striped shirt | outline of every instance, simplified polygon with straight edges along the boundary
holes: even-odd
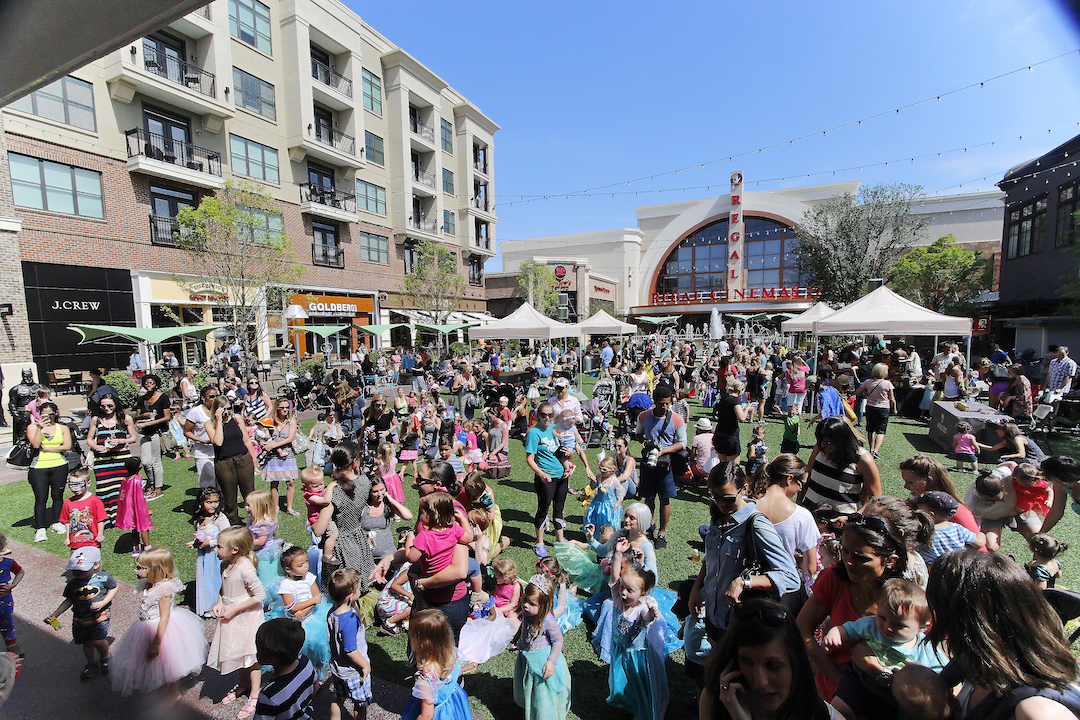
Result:
[[[920,547],[918,551],[928,565],[932,564],[937,558],[949,552],[965,549],[971,543],[975,542],[977,536],[972,531],[954,522],[948,522],[935,525],[935,530],[930,548]]]
[[[310,720],[309,705],[312,697],[315,680],[315,673],[310,661],[305,656],[300,656],[297,666],[288,674],[274,677],[262,688],[259,695],[253,720]]]
[[[1077,363],[1067,356],[1063,359],[1055,358],[1049,364],[1047,387],[1051,390],[1057,390],[1062,388],[1067,380],[1077,373]]]
[[[860,505],[860,494],[863,488],[863,480],[857,469],[858,460],[842,469],[836,468],[820,451],[816,457],[808,480],[804,501],[828,505],[835,508],[838,512],[848,514],[858,512]],[[859,448],[859,458],[867,451],[863,448]]]

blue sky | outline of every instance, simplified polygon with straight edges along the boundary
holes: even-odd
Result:
[[[549,1],[545,3],[413,0],[409,4],[348,2],[370,25],[431,68],[502,127],[494,142],[499,240],[635,226],[635,206],[725,194],[730,169],[744,170],[749,191],[858,179],[870,184],[904,182],[946,194],[992,188],[1009,167],[1037,156],[1080,132],[1080,37],[1057,3],[1041,0],[862,2],[751,1],[738,3],[670,0],[666,2]],[[819,131],[981,82],[986,85],[822,135]],[[728,161],[727,156],[817,132],[817,136]],[[560,194],[604,186],[622,194],[563,199]],[[717,162],[659,178],[663,172],[721,159]],[[1071,51],[1071,55],[1025,70],[1028,66]],[[519,201],[519,196],[549,195],[549,200]],[[498,257],[487,262],[488,273],[502,267]],[[1025,71],[990,81],[1020,67]]]

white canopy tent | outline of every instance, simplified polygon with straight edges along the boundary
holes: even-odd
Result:
[[[972,322],[970,318],[949,316],[932,311],[904,298],[882,285],[871,293],[827,316],[813,322],[811,329],[815,337],[814,357],[817,358],[817,335],[934,335],[936,348],[938,335],[961,336],[967,338],[968,364],[970,368],[970,338],[972,331]]]
[[[782,322],[782,332],[786,333],[803,332],[811,332],[815,321],[830,315],[836,311],[826,304],[819,302],[796,317],[786,320]]]
[[[584,334],[593,334],[622,335],[633,334],[638,331],[635,325],[623,322],[611,316],[602,309],[591,317],[581,322],[577,323],[576,327]]]
[[[550,339],[568,337],[580,339],[581,332],[576,325],[561,322],[545,316],[526,303],[505,318],[490,322],[483,326],[471,328],[468,335],[473,339]]]

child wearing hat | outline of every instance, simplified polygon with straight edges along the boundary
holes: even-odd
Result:
[[[63,592],[64,599],[54,612],[44,620],[58,629],[59,625],[57,618],[71,607],[73,616],[72,633],[75,644],[82,645],[87,663],[80,675],[81,679],[86,680],[94,676],[98,670],[104,675],[109,675],[109,645],[107,638],[110,622],[111,603],[118,589],[117,581],[108,573],[101,571],[101,553],[98,547],[90,545],[74,549],[66,568],[70,578]]]
[[[697,420],[695,426],[695,436],[691,442],[690,459],[690,465],[693,478],[700,481],[707,480],[710,471],[718,462],[713,445],[713,425],[709,419],[704,417]]]
[[[934,520],[935,530],[930,546],[921,546],[918,551],[929,567],[939,557],[949,552],[969,548],[980,549],[987,543],[983,532],[977,534],[950,520],[960,505],[954,497],[944,491],[929,491],[912,499],[910,503],[915,509],[929,514]]]

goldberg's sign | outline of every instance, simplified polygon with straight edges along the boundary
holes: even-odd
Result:
[[[664,293],[653,293],[650,299],[650,305],[685,304],[751,300],[785,300],[820,297],[823,291],[823,286],[816,287],[794,287],[738,289],[729,290],[725,289],[715,289],[707,291]]]

